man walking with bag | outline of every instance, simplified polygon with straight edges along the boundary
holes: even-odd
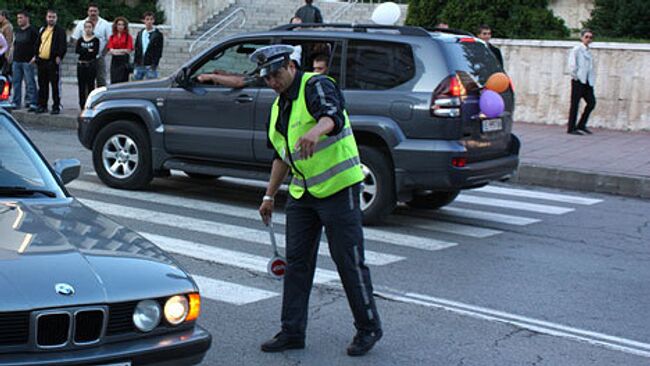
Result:
[[[373,296],[373,289],[369,270],[364,261],[364,247],[360,198],[360,184],[364,178],[358,150],[344,104],[342,93],[331,79],[317,74],[300,72],[289,59],[295,48],[287,45],[274,45],[258,49],[249,58],[258,65],[260,77],[279,94],[272,108],[268,129],[269,141],[275,151],[270,180],[259,210],[264,222],[268,224],[271,219],[275,195],[288,173],[292,173],[286,212],[286,255],[288,263],[284,280],[282,314],[282,329],[276,336],[260,346],[263,352],[275,352],[304,348],[309,298],[313,281],[322,229],[325,227],[331,255],[335,263],[351,308],[357,333],[347,350],[349,356],[360,356],[366,354],[382,336],[381,324]]]

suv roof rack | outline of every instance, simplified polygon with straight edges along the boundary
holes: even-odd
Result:
[[[297,24],[287,24],[276,27],[271,30],[276,31],[285,31],[294,30],[298,28],[304,29],[305,28],[340,28],[351,29],[355,32],[366,32],[370,29],[398,30],[401,35],[418,36],[430,36],[427,30],[421,27],[411,26],[391,26],[371,24],[334,23],[299,23]]]
[[[452,34],[459,35],[464,35],[474,37],[476,36],[470,32],[458,29],[452,28],[447,28],[429,27],[425,27],[424,29],[429,32],[439,32]]]

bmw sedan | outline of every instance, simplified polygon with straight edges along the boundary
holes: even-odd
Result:
[[[198,287],[189,275],[166,253],[134,232],[84,206],[68,194],[63,185],[79,176],[81,164],[76,160],[58,160],[51,168],[11,115],[0,109],[0,365],[109,365],[114,366],[147,365],[193,365],[202,361],[211,343],[211,335],[197,324],[201,303]]]

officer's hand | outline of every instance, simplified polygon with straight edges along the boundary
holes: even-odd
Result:
[[[313,156],[316,145],[319,139],[320,135],[317,130],[311,129],[296,142],[295,148],[300,154],[301,158],[305,159]]]
[[[259,211],[261,217],[265,225],[267,225],[271,222],[273,207],[274,209],[274,203],[275,202],[271,201],[264,200],[260,206]]]

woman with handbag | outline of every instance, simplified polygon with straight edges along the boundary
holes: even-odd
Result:
[[[129,32],[127,19],[123,17],[116,17],[112,26],[113,33],[109,38],[107,47],[112,57],[110,71],[110,76],[111,84],[116,83],[129,81],[130,67],[130,53],[134,51],[133,39]]]

